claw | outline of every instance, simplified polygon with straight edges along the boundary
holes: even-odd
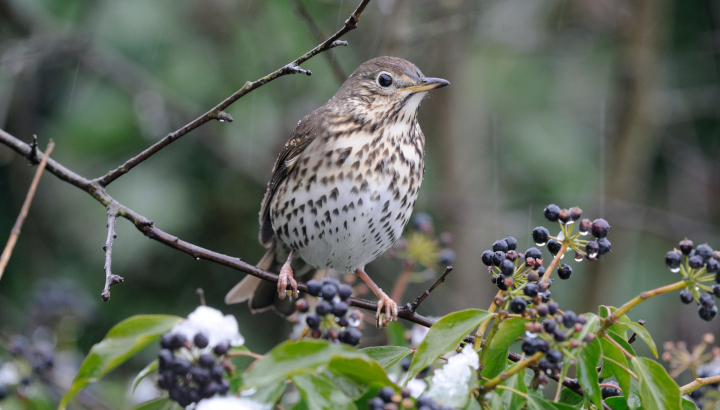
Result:
[[[379,298],[377,305],[376,318],[376,325],[378,328],[386,326],[388,321],[397,321],[398,313],[397,303],[389,297],[383,293]],[[383,307],[385,311],[385,318],[382,317],[383,311]]]
[[[283,299],[287,296],[298,298],[299,297],[299,293],[297,289],[297,282],[293,276],[293,272],[289,264],[285,264],[282,268],[280,272],[277,286],[278,290],[279,298]],[[291,289],[288,289],[288,284],[290,285]]]

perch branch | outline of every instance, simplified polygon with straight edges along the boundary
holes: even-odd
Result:
[[[302,0],[295,0],[296,10],[297,14],[304,20],[316,41],[322,41],[326,36],[317,25],[312,17],[307,10]],[[325,53],[324,55],[330,66],[337,81],[341,84],[344,82],[347,76],[338,62],[331,53]]]
[[[311,75],[310,71],[298,67],[303,63],[318,54],[338,46],[344,46],[348,43],[337,40],[348,32],[356,28],[360,17],[370,0],[362,0],[356,9],[345,22],[342,28],[322,43],[290,63],[267,75],[253,82],[247,81],[244,86],[204,114],[177,130],[170,133],[159,141],[115,169],[94,180],[101,187],[105,187],[174,141],[193,130],[214,119],[224,120],[220,116],[227,115],[222,111],[250,92],[282,76],[289,74],[302,73]]]
[[[422,302],[429,296],[432,291],[445,281],[446,276],[453,270],[453,266],[448,266],[444,272],[433,285],[429,288],[422,294],[416,298],[413,302],[408,304],[405,308],[409,308],[413,312],[415,312]]]
[[[0,258],[0,280],[8,263],[26,217],[35,194],[40,179],[45,168],[50,154],[54,148],[54,143],[51,139],[40,164],[36,171],[25,199],[3,252]],[[36,150],[36,139],[35,143],[29,147],[31,152]]]

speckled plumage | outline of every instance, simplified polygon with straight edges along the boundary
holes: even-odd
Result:
[[[278,240],[293,250],[309,264],[318,268],[330,268],[343,272],[354,272],[384,253],[400,236],[410,217],[424,174],[424,137],[417,121],[418,108],[427,91],[449,84],[445,80],[425,78],[418,68],[408,61],[392,57],[379,57],[363,64],[345,81],[337,93],[326,104],[309,114],[300,121],[277,159],[260,212],[260,242],[269,247]],[[381,75],[391,76],[392,84],[387,87],[381,84]]]

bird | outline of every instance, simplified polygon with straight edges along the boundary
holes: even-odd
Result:
[[[352,73],[329,101],[299,121],[276,160],[259,213],[259,242],[269,250],[256,266],[271,272],[280,267],[277,285],[248,275],[227,294],[225,300],[227,304],[248,301],[252,312],[273,308],[287,316],[295,310],[289,300],[298,297],[297,279],[306,280],[330,269],[343,273],[354,273],[364,281],[378,298],[376,317],[378,326],[397,319],[399,306],[365,273],[365,266],[382,254],[399,239],[412,213],[424,175],[425,138],[417,119],[419,108],[428,92],[449,85],[447,80],[425,76],[413,63],[397,57],[382,56],[372,59],[362,64]]]

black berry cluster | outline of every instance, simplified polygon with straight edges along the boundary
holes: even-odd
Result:
[[[201,332],[195,335],[192,341],[188,340],[183,333],[168,333],[162,336],[160,343],[162,348],[158,355],[158,387],[169,392],[169,398],[183,407],[218,394],[223,395],[228,392],[230,385],[224,374],[229,368],[229,363],[224,357],[230,348],[230,341],[221,342],[209,349],[209,339],[205,333]]]
[[[683,303],[689,304],[694,301],[699,305],[698,314],[703,320],[710,321],[717,317],[718,309],[712,296],[720,298],[720,251],[714,251],[707,243],[695,247],[692,241],[686,238],[679,242],[678,248],[668,252],[665,256],[666,266],[673,272],[680,272],[688,285],[680,293],[680,298]],[[716,284],[712,286],[704,285],[714,280]]]
[[[609,381],[602,384],[605,384],[614,386],[616,387],[605,386],[601,387],[601,391],[602,399],[604,400],[608,398],[623,395],[619,388],[619,384],[615,381]]]
[[[539,353],[545,354],[537,363],[538,369],[542,371],[538,376],[539,385],[545,385],[548,381],[546,374],[557,374],[562,371],[563,359],[563,351],[580,347],[583,342],[589,342],[592,336],[583,336],[583,340],[579,337],[583,332],[586,322],[586,317],[578,315],[571,311],[560,312],[555,302],[537,304],[535,310],[538,322],[526,323],[526,328],[528,335],[522,342],[521,349],[528,357]]]
[[[359,343],[362,335],[357,328],[361,321],[362,315],[358,310],[350,310],[347,301],[352,294],[352,289],[349,285],[341,284],[336,280],[331,278],[325,278],[322,282],[315,280],[307,281],[307,291],[311,296],[320,297],[314,308],[314,312],[310,312],[310,305],[306,299],[298,299],[297,308],[300,313],[306,314],[305,321],[309,329],[310,335],[315,338],[325,337],[332,342],[340,342],[354,346]]]
[[[580,219],[583,213],[580,208],[561,209],[558,205],[550,204],[544,210],[544,216],[550,221],[559,223],[562,231],[560,237],[552,237],[547,229],[541,226],[534,229],[532,233],[533,238],[538,246],[546,246],[552,255],[556,255],[562,248],[563,244],[575,253],[575,260],[579,262],[584,258],[593,261],[611,251],[611,244],[607,237],[611,227],[605,219],[599,218],[592,221],[586,218],[579,221],[577,233],[573,233],[574,223]],[[568,279],[572,271],[568,265],[563,265],[563,272],[559,271],[561,279]],[[584,240],[579,238],[592,233],[594,240]]]

